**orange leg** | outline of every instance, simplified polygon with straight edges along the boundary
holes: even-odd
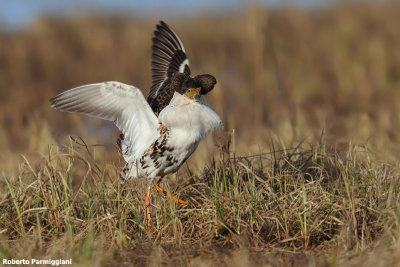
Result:
[[[162,180],[164,177],[163,175],[158,181],[155,186],[158,191],[162,193],[167,197],[169,196],[168,192],[167,192],[163,189],[160,187],[160,184]],[[175,197],[172,197],[172,198],[175,203],[186,204],[184,205],[189,205],[190,203],[186,201],[184,201]]]
[[[151,231],[151,220],[150,203],[150,191],[151,187],[149,186],[148,186],[145,200],[146,212],[146,222],[148,231]]]

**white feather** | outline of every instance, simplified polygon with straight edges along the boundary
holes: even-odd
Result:
[[[130,160],[139,158],[143,153],[159,135],[158,128],[158,120],[139,89],[133,86],[117,82],[105,82],[85,85],[64,92],[51,99],[51,106],[62,111],[74,112],[81,113],[114,122],[119,129],[124,133],[124,140],[131,153]]]
[[[223,122],[216,112],[215,112],[208,106],[203,97],[202,97],[201,102],[194,101],[176,92],[175,92],[170,104],[159,113],[159,121],[164,125],[171,128],[171,138],[176,139],[177,145],[182,142],[192,144],[196,143],[196,148],[198,143],[206,137],[212,132],[215,131],[223,126]]]
[[[185,67],[186,65],[189,66],[189,60],[187,58],[180,64],[179,69],[179,71],[180,73],[184,73]]]

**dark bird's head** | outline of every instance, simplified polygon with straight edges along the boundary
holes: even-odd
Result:
[[[175,73],[171,80],[171,87],[181,94],[186,96],[191,99],[197,100],[200,99],[201,95],[205,95],[213,89],[216,83],[216,79],[212,75],[206,74],[198,75],[193,78],[187,74],[181,73]]]

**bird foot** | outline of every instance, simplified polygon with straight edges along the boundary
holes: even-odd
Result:
[[[155,185],[156,189],[160,192],[162,193],[167,197],[171,196],[170,195],[170,194],[159,186],[159,184],[160,184],[163,177],[161,177]],[[187,205],[191,204],[187,201],[185,201],[172,196],[172,198],[174,202],[174,203],[178,203]]]

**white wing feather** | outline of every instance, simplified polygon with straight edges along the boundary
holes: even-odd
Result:
[[[124,134],[124,139],[130,143],[130,147],[136,159],[142,155],[143,153],[159,135],[158,128],[158,120],[139,89],[133,86],[117,82],[106,82],[84,85],[64,92],[50,99],[51,105],[54,108],[63,111],[80,113],[106,120],[113,121],[116,125]]]

